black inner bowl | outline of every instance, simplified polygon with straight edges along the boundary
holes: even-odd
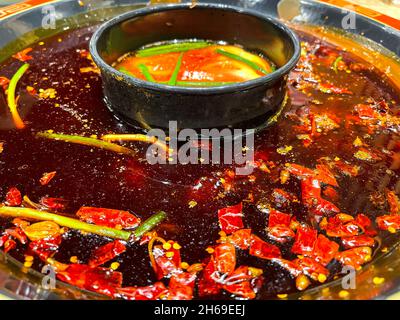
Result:
[[[267,16],[248,10],[227,6],[211,4],[201,4],[191,7],[187,4],[148,8],[134,11],[117,17],[107,22],[93,35],[90,45],[91,54],[102,72],[105,96],[110,109],[121,119],[144,128],[160,127],[167,128],[169,121],[178,121],[178,128],[221,128],[225,127],[244,128],[256,128],[265,124],[270,116],[275,114],[283,103],[286,91],[286,78],[289,72],[296,64],[300,55],[300,44],[294,33],[281,23]],[[145,81],[128,76],[118,71],[111,66],[120,56],[150,43],[180,39],[201,39],[239,44],[247,49],[262,52],[278,66],[277,71],[260,78],[231,85],[208,88],[193,88],[169,86]]]

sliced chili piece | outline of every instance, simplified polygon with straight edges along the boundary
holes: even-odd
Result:
[[[72,264],[67,267],[67,269],[65,270],[57,272],[57,276],[60,280],[84,289],[90,290],[96,292],[113,297],[117,294],[117,288],[120,288],[122,283],[122,273],[106,268],[96,267],[97,268],[92,268],[87,265],[76,264]]]
[[[291,216],[290,214],[284,213],[281,212],[274,209],[271,209],[269,215],[268,223],[268,227],[271,228],[280,225],[286,226],[290,226]]]
[[[328,239],[328,238],[321,234],[319,234],[314,246],[313,252],[312,253],[312,257],[318,262],[322,265],[325,266],[334,258],[336,254],[339,250],[339,245],[335,242]]]
[[[359,236],[354,236],[342,238],[342,243],[344,247],[344,248],[348,249],[358,247],[373,247],[375,243],[375,239],[365,235],[357,235]]]
[[[21,192],[15,187],[11,187],[13,188],[10,188],[6,195],[6,204],[9,206],[20,206],[22,202],[22,197]]]
[[[118,210],[114,209],[98,208],[92,207],[81,207],[76,214],[80,219],[86,222],[91,223],[98,225],[105,226],[113,228],[121,228],[126,229],[133,228],[137,227],[140,223],[140,219],[127,211]]]
[[[39,181],[42,186],[48,185],[53,178],[55,177],[56,173],[56,171],[52,171],[54,172],[44,173],[43,175],[40,179]]]
[[[193,300],[193,294],[196,277],[195,273],[181,272],[183,273],[174,274],[171,278],[168,289],[168,300]]]
[[[377,226],[378,224],[379,229],[384,230],[395,231],[400,230],[400,215],[385,215],[378,217],[376,220]]]
[[[264,241],[258,237],[254,235],[252,235],[252,239],[249,252],[250,254],[259,258],[266,259],[279,258],[281,257],[281,253],[279,248],[278,247],[274,245]]]
[[[202,276],[199,281],[198,284],[198,293],[200,297],[203,297],[218,294],[221,290],[221,285],[215,281],[216,275],[217,272],[215,266],[214,259],[212,256],[211,258],[206,265],[206,266],[203,270]]]
[[[174,257],[167,257],[166,255],[166,251],[160,246],[155,246],[153,249],[153,253],[157,268],[156,272],[158,281],[164,277],[167,277],[172,275],[178,272],[180,272],[180,267],[178,263],[172,258]]]
[[[251,229],[241,229],[232,233],[229,237],[229,241],[237,247],[243,250],[247,250],[249,248],[251,241]]]
[[[56,253],[61,243],[62,239],[60,235],[50,238],[42,239],[30,242],[29,245],[29,249],[35,254],[43,261],[45,261]]]
[[[292,247],[291,251],[296,254],[310,254],[313,252],[315,243],[317,239],[318,232],[314,229],[309,227],[301,227],[297,229],[297,230],[295,238],[295,241]]]
[[[317,281],[319,277],[319,275],[321,275],[325,276],[325,280],[329,274],[329,270],[317,262],[313,259],[308,257],[304,257],[304,258],[293,261],[302,271],[304,274],[308,275],[312,279]]]
[[[222,243],[215,247],[213,256],[214,256],[215,265],[216,271],[223,275],[229,274],[235,270],[236,262],[236,250],[233,244],[229,243]]]
[[[243,218],[242,207],[242,203],[236,204],[238,205],[228,207],[218,210],[218,214],[219,222],[222,232],[223,230],[226,234],[230,234],[233,232],[243,228],[244,227],[242,219]]]
[[[283,225],[277,225],[273,227],[268,227],[268,234],[270,238],[278,242],[282,243],[286,242],[291,239],[289,238],[293,238],[295,237],[295,233],[290,227]]]
[[[157,282],[152,285],[141,287],[126,287],[117,289],[118,294],[124,299],[129,300],[155,300],[160,298],[160,297],[168,292],[168,290],[162,282]]]
[[[117,256],[126,251],[126,247],[123,242],[119,240],[114,241],[106,244],[100,247],[93,252],[89,261],[88,265],[91,267],[96,267],[102,265],[107,262],[113,259]]]
[[[61,211],[65,209],[68,201],[64,199],[60,198],[58,198],[44,197],[40,199],[40,204],[49,209],[55,211]]]
[[[247,299],[254,299],[256,296],[256,291],[252,286],[250,280],[252,279],[252,275],[251,275],[248,266],[240,266],[228,277],[227,277],[224,286],[223,284],[223,289],[237,296]]]
[[[370,247],[357,247],[359,248],[355,248],[340,252],[336,255],[335,259],[339,261],[344,265],[350,266],[356,269],[357,270],[364,264],[370,261],[371,260],[372,250]]]
[[[18,52],[12,56],[14,58],[22,62],[25,62],[33,59],[33,57],[27,54],[33,50],[32,48],[27,48]]]
[[[0,75],[0,87],[2,87],[4,91],[5,90],[8,88],[8,85],[10,81],[8,78],[4,77],[1,77]]]

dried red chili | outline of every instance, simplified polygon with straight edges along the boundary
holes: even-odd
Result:
[[[233,232],[243,228],[244,227],[242,219],[243,215],[242,210],[242,203],[236,204],[238,205],[228,207],[218,210],[218,214],[219,222],[222,232],[223,230],[226,234],[230,234]]]
[[[91,254],[91,258],[89,260],[88,264],[90,267],[94,267],[102,265],[107,262],[113,259],[122,253],[126,251],[126,247],[124,243],[120,240],[116,240],[114,241],[106,244],[98,248]]]
[[[344,265],[350,266],[356,269],[358,269],[364,264],[370,261],[371,260],[372,250],[370,247],[357,247],[359,248],[355,248],[340,252],[336,255],[335,259],[339,261]]]
[[[215,247],[213,255],[214,257],[215,268],[217,272],[224,275],[225,274],[229,274],[234,271],[236,264],[236,250],[234,246],[230,243],[222,243]]]
[[[249,248],[251,241],[251,229],[241,229],[234,232],[228,237],[229,241],[237,247],[243,250],[245,250]]]
[[[54,172],[44,173],[43,175],[40,179],[39,181],[42,186],[44,186],[50,183],[51,180],[55,177],[56,173],[56,171],[52,171]]]
[[[86,222],[91,223],[98,225],[105,226],[113,228],[121,228],[126,229],[133,228],[137,227],[140,223],[140,219],[134,215],[126,211],[111,209],[102,208],[86,207],[81,207],[76,214],[80,219]]]
[[[309,227],[303,227],[305,226],[298,228],[296,232],[295,241],[291,249],[292,252],[296,254],[311,254],[313,251],[315,243],[317,240],[318,231],[314,229]]]
[[[155,300],[160,298],[161,296],[167,294],[168,290],[162,282],[157,282],[152,285],[141,287],[130,287],[118,288],[117,291],[118,295],[124,299],[129,300]]]
[[[68,202],[67,200],[60,198],[42,197],[40,200],[40,204],[50,210],[55,211],[61,211],[65,209]]]
[[[27,48],[25,49],[24,49],[19,52],[18,52],[12,56],[14,58],[21,61],[21,62],[25,62],[33,59],[33,57],[27,54],[33,50],[32,48]]]
[[[6,195],[6,204],[9,206],[20,206],[22,202],[22,197],[21,192],[15,187],[11,187],[13,188],[10,188]]]
[[[342,238],[342,243],[344,247],[344,248],[348,249],[358,247],[365,247],[365,246],[369,247],[373,247],[375,243],[375,239],[365,235],[357,235],[359,236],[354,236]]]
[[[311,255],[314,259],[322,265],[325,266],[334,258],[336,254],[339,250],[339,245],[335,242],[328,239],[328,238],[321,234],[319,234],[317,239],[314,245],[314,247],[313,251]]]
[[[58,235],[58,236],[50,238],[42,239],[30,242],[29,245],[29,249],[35,254],[43,261],[45,261],[56,253],[61,243],[62,239],[60,235]]]
[[[281,254],[280,249],[276,246],[272,244],[266,242],[254,235],[252,235],[252,238],[250,247],[249,251],[250,255],[256,256],[256,257],[264,259],[280,258]]]

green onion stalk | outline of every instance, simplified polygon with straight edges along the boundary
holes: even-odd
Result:
[[[135,242],[148,232],[154,228],[166,218],[166,212],[161,211],[153,215],[132,232],[124,230],[115,229],[113,228],[86,223],[82,221],[68,217],[56,214],[28,208],[0,206],[0,216],[29,219],[41,221],[51,221],[61,226],[94,234],[120,240]]]

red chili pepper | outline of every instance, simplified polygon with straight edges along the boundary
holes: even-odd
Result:
[[[256,291],[253,287],[250,281],[253,277],[251,275],[248,266],[240,266],[228,277],[227,277],[223,286],[223,289],[237,296],[248,299],[254,299],[256,296]]]
[[[114,241],[106,244],[100,247],[93,252],[89,261],[88,265],[91,267],[96,267],[105,263],[113,259],[117,256],[126,251],[126,247],[122,241],[116,240]]]
[[[141,287],[126,287],[117,289],[118,294],[124,299],[129,300],[155,300],[160,298],[160,297],[168,292],[168,290],[162,282],[157,282],[152,285]]]
[[[311,254],[313,251],[315,243],[317,239],[318,232],[314,229],[309,227],[301,227],[297,229],[297,230],[295,238],[295,241],[292,247],[291,251],[296,254]]]
[[[9,206],[20,206],[22,202],[22,197],[21,192],[15,187],[11,187],[13,188],[10,188],[6,195],[6,204]]]
[[[335,242],[328,239],[328,238],[321,234],[319,234],[317,239],[314,245],[314,248],[311,256],[319,263],[324,266],[325,266],[334,258],[336,254],[339,250],[339,245]]]
[[[64,210],[68,201],[64,199],[60,198],[56,198],[44,197],[40,199],[40,204],[49,209],[55,211],[60,211]]]
[[[12,56],[14,58],[21,61],[21,62],[25,62],[30,60],[34,58],[33,57],[27,54],[33,50],[32,48],[27,48],[23,50],[19,52],[18,52]]]
[[[92,268],[87,265],[77,264],[70,264],[66,270],[57,272],[57,276],[60,280],[68,283],[83,289],[89,290],[103,294],[108,296],[113,297],[117,294],[117,288],[120,288],[122,284],[122,273],[107,268],[95,267],[97,268]]]
[[[10,239],[9,239],[5,241],[4,246],[4,252],[7,253],[11,250],[14,250],[12,249],[16,248],[16,242],[14,240]]]
[[[168,289],[168,300],[193,300],[193,293],[196,277],[197,277],[195,273],[182,272],[177,274],[173,275],[170,280]]]
[[[254,235],[252,235],[252,239],[249,251],[250,255],[251,255],[264,259],[280,258],[281,254],[280,249],[276,246],[272,244],[266,242]]]
[[[291,216],[290,214],[280,212],[280,211],[273,209],[271,209],[269,214],[268,223],[268,227],[270,228],[281,225],[286,226],[290,226]]]
[[[353,218],[349,221],[345,220],[345,221],[341,220],[341,214],[335,216],[328,219],[328,223],[325,227],[321,227],[326,231],[326,234],[330,237],[341,237],[339,238],[359,235],[362,231],[362,230],[359,225],[355,222]]]
[[[284,225],[277,225],[271,228],[269,226],[267,230],[269,237],[275,241],[282,243],[286,242],[291,239],[289,238],[294,238],[295,234],[293,230],[289,227]]]
[[[52,171],[54,172],[44,173],[43,175],[40,179],[39,181],[42,186],[44,186],[50,183],[51,180],[55,177],[56,173],[56,171]]]
[[[373,247],[375,243],[375,239],[365,235],[358,235],[360,236],[355,236],[343,238],[342,241],[344,248],[348,249],[358,247]]]
[[[218,210],[218,214],[219,222],[222,232],[223,230],[226,234],[230,234],[233,232],[243,228],[244,227],[242,219],[243,215],[242,210],[242,203],[240,203],[234,206],[228,207]]]
[[[126,211],[111,209],[102,208],[86,207],[81,207],[76,214],[80,219],[86,222],[91,223],[98,225],[105,226],[113,228],[121,228],[126,229],[133,228],[137,227],[140,223],[140,219],[134,215]]]
[[[400,230],[400,215],[385,215],[378,217],[376,220],[377,226],[378,224],[379,229],[383,230],[387,230],[390,228],[397,231],[398,230]]]
[[[229,274],[235,270],[236,262],[236,251],[235,246],[229,243],[222,243],[215,247],[213,255],[214,257],[215,268],[217,272],[218,272],[222,275],[226,275]]]
[[[203,297],[212,295],[216,295],[220,292],[221,288],[221,285],[215,281],[216,277],[220,277],[217,274],[213,257],[211,257],[203,271],[202,276],[199,281],[198,284],[198,293],[200,297]]]
[[[7,233],[5,233],[1,235],[0,238],[0,247],[4,247],[3,246],[5,243],[10,237]]]
[[[243,250],[247,250],[249,248],[251,241],[251,229],[241,229],[232,233],[229,237],[229,241],[237,247]]]
[[[59,236],[33,241],[29,243],[29,249],[35,254],[43,261],[45,261],[56,253],[61,243],[62,239],[60,235],[57,235]]]
[[[301,259],[297,259],[293,261],[301,270],[305,275],[307,275],[314,280],[318,280],[318,275],[322,274],[323,275],[328,276],[329,274],[329,270],[324,267],[320,264],[311,258],[307,257],[305,257]]]
[[[4,89],[2,90],[7,90],[8,86],[8,85],[10,81],[8,78],[4,77],[0,77],[0,86]]]
[[[336,179],[334,175],[330,170],[329,167],[323,164],[317,164],[316,167],[315,174],[315,178],[321,182],[325,184],[337,187],[339,186]]]
[[[166,255],[166,251],[160,246],[155,246],[153,249],[154,258],[156,263],[157,268],[156,269],[156,275],[158,280],[162,279],[162,278],[170,276],[178,272],[180,272],[180,256],[178,257],[167,257]]]
[[[359,248],[355,248],[340,252],[336,255],[335,259],[339,261],[344,265],[350,266],[356,269],[357,270],[358,269],[364,264],[370,261],[371,260],[372,250],[370,247],[357,247]]]
[[[27,237],[21,228],[17,227],[16,228],[6,229],[5,232],[6,233],[10,236],[18,240],[21,244],[25,244],[28,242],[28,238]]]
[[[301,181],[302,199],[305,206],[307,206],[314,215],[321,216],[335,212],[337,213],[341,211],[337,206],[321,197],[321,189],[320,182],[316,179],[312,178],[308,178]]]
[[[368,236],[373,237],[378,233],[372,225],[372,222],[366,215],[362,214],[358,214],[355,219],[354,222],[356,224],[361,228],[363,233]]]

